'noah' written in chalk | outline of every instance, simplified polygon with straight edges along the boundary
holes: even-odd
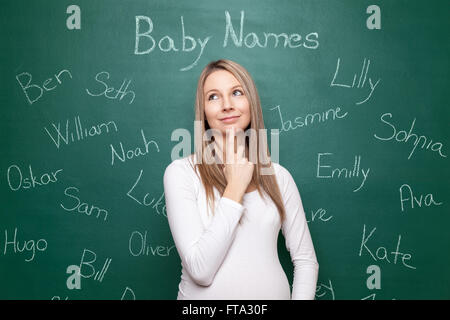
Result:
[[[110,144],[111,152],[111,165],[113,165],[116,158],[123,162],[130,160],[137,157],[147,155],[149,152],[149,146],[151,143],[155,147],[157,152],[159,152],[159,147],[156,141],[152,140],[148,141],[145,135],[143,130],[141,128],[141,135],[143,140],[144,148],[144,152],[139,146],[134,149],[128,149],[126,152],[122,143],[123,142],[119,142],[120,150],[115,148],[112,143]]]

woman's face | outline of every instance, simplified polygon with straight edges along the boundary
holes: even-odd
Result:
[[[205,115],[210,127],[221,131],[223,135],[226,135],[226,130],[232,127],[245,131],[250,122],[250,108],[248,99],[244,94],[243,88],[235,77],[229,71],[223,70],[217,70],[210,74],[206,79],[204,85],[204,95]],[[234,118],[226,119],[230,117]]]

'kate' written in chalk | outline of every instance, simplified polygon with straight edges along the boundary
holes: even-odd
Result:
[[[400,251],[401,235],[399,234],[397,243],[395,251],[390,252],[386,247],[380,246],[375,250],[376,245],[373,245],[373,240],[369,242],[377,228],[375,227],[371,230],[368,236],[366,236],[366,225],[364,224],[363,228],[363,232],[359,255],[362,256],[363,252],[367,254],[375,261],[385,261],[389,263],[396,265],[400,257],[402,265],[408,268],[412,269],[416,269],[416,267],[410,265],[408,260],[411,260],[412,256],[410,253],[403,253]],[[391,260],[389,258],[389,253],[392,255]]]

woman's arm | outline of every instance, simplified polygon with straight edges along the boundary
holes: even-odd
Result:
[[[208,287],[212,282],[216,273],[220,267],[227,252],[234,238],[237,225],[245,209],[240,203],[225,197],[216,202],[215,213],[209,226],[205,230],[201,220],[194,188],[194,183],[191,169],[179,160],[174,160],[166,169],[164,175],[164,189],[167,215],[170,228],[178,253],[186,270],[197,284]]]
[[[282,231],[286,241],[286,247],[290,253],[291,259],[294,265],[294,274],[292,296],[292,300],[301,300],[306,299],[313,300],[315,296],[319,265],[317,261],[313,244],[308,227],[302,203],[299,192],[294,180],[288,170],[280,166],[281,174],[283,180],[280,187],[285,207],[286,217],[282,225]]]

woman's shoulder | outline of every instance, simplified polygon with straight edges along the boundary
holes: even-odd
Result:
[[[274,168],[275,173],[277,177],[281,176],[283,177],[287,175],[285,174],[289,174],[289,172],[285,167],[278,163],[272,161],[272,164]]]
[[[287,168],[280,164],[272,161],[272,162],[275,172],[277,180],[281,189],[284,190],[290,186],[292,186],[292,182],[296,183],[295,182],[290,172]]]
[[[179,172],[194,173],[193,169],[194,167],[194,158],[192,154],[181,158],[174,159],[169,165],[168,164],[165,170],[165,175],[170,173],[171,172],[176,172],[177,174],[181,173]]]

